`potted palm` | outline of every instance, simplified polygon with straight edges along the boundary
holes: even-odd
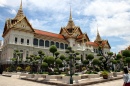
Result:
[[[102,73],[101,73],[103,77],[103,79],[108,79],[108,72],[106,71],[102,71]]]

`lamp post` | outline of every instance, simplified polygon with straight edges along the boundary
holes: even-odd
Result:
[[[73,76],[72,71],[72,59],[70,59],[70,84],[73,84],[73,81],[72,74]],[[72,57],[72,54],[70,54],[70,57]]]
[[[74,68],[73,70],[72,72],[72,67],[75,62],[75,59],[74,59],[76,55],[77,54],[70,54],[70,84],[73,84],[73,77],[72,77],[74,72]]]

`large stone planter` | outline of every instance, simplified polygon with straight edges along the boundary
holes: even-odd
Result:
[[[98,74],[88,74],[88,78],[99,78],[101,76]]]
[[[79,83],[79,80],[81,80],[81,76],[73,76],[73,81],[76,81],[74,82]]]
[[[34,74],[28,74],[27,73],[26,78],[34,78]]]
[[[42,77],[42,75],[40,74],[34,74],[34,80],[39,80],[37,79]]]
[[[70,76],[63,76],[62,81],[64,83],[65,83],[69,84],[70,82]],[[81,80],[81,76],[72,76],[73,80],[75,83],[79,83],[79,80]]]
[[[88,74],[82,74],[81,77],[81,79],[87,79],[88,78]]]
[[[115,72],[113,72],[113,77],[117,77],[117,73]]]
[[[56,75],[46,75],[45,81],[46,80],[57,80],[55,76]]]
[[[65,83],[69,84],[70,82],[70,76],[63,76],[62,81],[64,83]]]

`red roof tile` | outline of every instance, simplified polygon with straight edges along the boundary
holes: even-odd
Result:
[[[53,33],[45,31],[34,29],[35,33],[40,35],[44,35],[57,38],[62,39],[64,39],[64,37],[60,34]]]
[[[86,45],[97,46],[99,45],[93,42],[86,42]]]
[[[83,36],[83,34],[82,34],[78,36],[77,35],[77,39],[81,39]]]

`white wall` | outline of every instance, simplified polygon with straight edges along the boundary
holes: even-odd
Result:
[[[10,44],[15,44],[15,38],[16,36],[18,40],[17,44],[20,45],[21,45],[21,39],[22,37],[24,39],[24,43],[22,45],[27,45],[27,39],[29,39],[29,45],[27,46],[33,46],[33,42],[34,34],[33,34],[26,32],[13,30],[10,32],[10,37],[11,41],[10,39]]]

